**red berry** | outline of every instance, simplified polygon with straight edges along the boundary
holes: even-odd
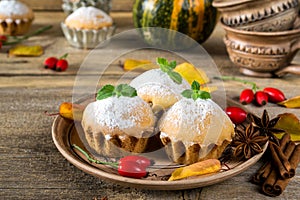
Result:
[[[266,105],[268,102],[268,96],[265,92],[261,91],[257,91],[255,94],[255,99],[257,104],[260,106]]]
[[[145,157],[136,155],[129,155],[124,157],[119,160],[119,165],[122,165],[123,161],[124,162],[130,161],[135,162],[142,166],[142,167],[146,168],[153,164],[152,160],[149,159]]]
[[[0,50],[2,47],[2,42],[0,40]]]
[[[243,105],[251,103],[253,101],[254,97],[254,93],[252,89],[246,89],[242,91],[240,95],[240,103],[245,104]]]
[[[278,89],[270,87],[266,87],[268,88],[264,88],[264,90],[263,90],[268,96],[269,101],[275,103],[281,102],[285,100],[286,99],[284,94],[283,93],[283,92]]]
[[[7,41],[7,37],[4,35],[0,35],[0,41],[3,42]]]
[[[246,120],[247,116],[247,112],[241,108],[232,106],[233,107],[227,107],[225,112],[226,112],[229,117],[234,124],[238,124],[242,123]]]
[[[136,162],[132,161],[123,161],[118,167],[118,171],[119,175],[127,177],[136,178],[140,178],[144,177],[148,174],[145,167],[141,165]]]
[[[68,68],[68,64],[67,60],[63,59],[60,59],[56,64],[56,71],[64,71]]]
[[[58,59],[54,57],[50,57],[46,58],[46,60],[44,61],[44,65],[46,69],[53,69],[53,71],[56,67],[56,65],[58,61]]]

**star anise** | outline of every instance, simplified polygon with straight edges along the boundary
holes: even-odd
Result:
[[[240,129],[236,129],[236,133],[233,139],[231,144],[234,149],[233,155],[237,158],[242,159],[246,159],[246,160],[259,153],[263,152],[263,150],[262,146],[268,141],[269,137],[267,136],[262,136],[258,130],[256,130],[252,124],[248,124],[250,125],[246,126],[245,130]]]
[[[283,130],[278,128],[275,128],[275,126],[279,120],[280,118],[281,117],[276,117],[271,120],[270,121],[269,116],[267,110],[264,110],[262,117],[260,118],[257,116],[251,113],[247,114],[250,118],[255,129],[259,130],[260,134],[263,135],[269,136],[270,140],[278,145],[279,145],[279,140],[274,134],[278,133],[282,133],[286,131]]]

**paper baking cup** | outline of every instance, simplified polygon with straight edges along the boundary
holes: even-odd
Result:
[[[108,39],[114,34],[116,27],[113,25],[109,27],[105,27],[101,29],[97,30],[93,30],[79,29],[70,28],[67,26],[62,22],[61,25],[62,30],[66,38],[70,44],[71,45],[77,48],[89,49],[94,48],[102,42]]]
[[[12,36],[18,35],[22,35],[28,32],[31,26],[32,22],[35,19],[33,18],[31,19],[16,19],[14,20],[10,19],[6,19],[4,20],[0,19],[0,34],[3,35],[14,35]]]

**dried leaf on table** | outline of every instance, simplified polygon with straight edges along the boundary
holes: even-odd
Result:
[[[78,104],[74,104],[69,102],[62,102],[59,108],[59,112],[60,116],[67,119],[80,121],[82,119],[83,109],[84,111],[84,106]]]
[[[39,56],[43,54],[44,53],[43,48],[39,45],[33,46],[19,45],[14,47],[9,50],[9,55],[12,56]]]
[[[298,118],[294,114],[290,113],[286,113],[278,115],[280,118],[275,127],[275,128],[279,128],[284,130],[288,133],[290,134],[292,142],[293,141],[300,141],[300,122]]]
[[[208,77],[204,71],[196,67],[189,63],[186,62],[179,65],[178,64],[174,70],[176,72],[177,72],[191,84],[194,80],[201,84],[204,84],[209,82],[210,81]]]
[[[297,96],[286,100],[282,102],[280,102],[277,104],[284,106],[288,108],[300,108],[300,96]]]
[[[141,67],[145,70],[154,69],[152,68],[157,68],[159,67],[151,63],[151,61],[147,60],[128,59],[126,59],[123,64],[123,69],[126,71],[134,70],[135,69]]]
[[[197,176],[207,174],[219,172],[221,168],[221,164],[219,160],[215,159],[207,159],[209,160],[200,161],[196,163],[183,167],[177,168],[179,169],[174,170],[170,177],[168,181],[172,181],[181,179],[193,176]]]

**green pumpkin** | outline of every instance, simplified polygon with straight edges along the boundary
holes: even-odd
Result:
[[[212,0],[136,0],[134,4],[133,11],[133,18],[134,24],[136,28],[155,27],[159,27],[174,30],[182,33],[189,36],[195,40],[199,43],[203,43],[211,34],[214,29],[216,22],[217,15],[217,11],[212,5]]]

